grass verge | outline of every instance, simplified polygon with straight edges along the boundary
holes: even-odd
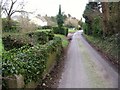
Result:
[[[47,31],[51,31],[51,29],[38,29],[37,32]]]
[[[83,34],[83,35],[87,40],[87,41],[97,48],[97,50],[98,50],[103,53],[105,57],[106,57],[110,60],[111,60],[112,63],[117,65],[118,66],[119,65],[119,61],[120,61],[118,57],[118,54],[119,50],[117,46],[117,43],[114,36],[105,38],[104,39],[97,37],[90,36]]]
[[[69,28],[68,33],[73,33],[77,31],[77,30],[70,29]]]
[[[55,36],[60,37],[62,40],[62,44],[63,48],[66,48],[67,47],[69,42],[68,41],[66,37],[66,36],[58,34],[55,34]]]

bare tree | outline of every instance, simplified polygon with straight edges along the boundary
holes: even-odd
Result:
[[[20,0],[6,0],[4,3],[2,0],[1,4],[2,2],[2,12],[7,15],[8,18],[11,19],[11,17],[14,13],[19,12],[24,12],[23,9],[24,5],[24,1],[22,0],[21,2],[17,2]]]
[[[1,4],[1,8],[2,12],[1,10],[2,14],[5,14],[7,18],[8,22],[8,28],[11,29],[11,16],[17,12],[25,12],[23,9],[24,5],[24,1],[22,0],[20,3],[19,0],[3,0],[0,2]]]
[[[29,13],[22,12],[21,14],[23,14],[17,18],[17,19],[19,23],[20,28],[21,28],[20,32],[23,33],[34,31],[36,30],[36,25],[30,21],[29,17]]]

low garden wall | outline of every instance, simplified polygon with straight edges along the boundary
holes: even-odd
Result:
[[[59,60],[58,57],[60,56],[62,48],[62,43],[60,38],[56,37],[55,38],[47,43],[48,44],[43,45],[39,45],[39,44],[32,47],[27,46],[27,45],[22,47],[18,49],[13,49],[9,51],[4,51],[3,54],[3,58],[2,56],[3,62],[2,66],[3,82],[3,89],[6,88],[35,88],[42,79],[45,78],[46,74],[48,74],[50,71],[54,66],[57,60]]]

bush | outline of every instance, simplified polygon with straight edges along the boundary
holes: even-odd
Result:
[[[41,32],[35,32],[27,33],[27,35],[31,38],[33,38],[35,43],[44,44],[50,40],[52,40],[54,36],[54,33],[51,31],[43,31]]]
[[[52,26],[42,26],[42,29],[52,29]]]
[[[5,50],[10,50],[14,48],[19,48],[27,44],[29,44],[31,46],[38,44],[46,44],[48,41],[53,40],[54,34],[52,31],[43,31],[41,32],[32,32],[25,34],[10,34],[9,32],[9,34],[2,37],[3,42]]]
[[[53,31],[46,31],[47,35],[49,40],[53,40],[54,36],[54,35]]]
[[[11,25],[11,27],[9,27],[8,22],[9,21],[5,18],[2,18],[2,31],[5,32],[18,32],[20,29],[18,22],[13,20],[10,21]]]
[[[83,25],[83,29],[85,34],[90,35],[91,34],[90,31],[89,24],[85,23]]]
[[[23,42],[22,41],[12,37],[10,35],[2,38],[2,42],[4,46],[5,51],[6,50],[10,50],[14,48],[19,48],[25,45],[27,43]]]
[[[102,27],[100,22],[101,20],[101,18],[99,17],[95,17],[97,18],[94,18],[92,25],[93,30],[92,33],[95,37],[98,36],[102,36],[102,31],[101,27]]]
[[[18,49],[13,49],[9,51],[3,51],[2,56],[2,73],[3,77],[12,76],[16,74],[17,75],[21,74],[22,75],[24,76],[24,80],[26,84],[32,81],[36,81],[34,82],[41,80],[43,73],[44,72],[46,68],[46,64],[48,60],[48,56],[50,52],[51,53],[55,51],[62,51],[58,48],[62,47],[62,43],[60,38],[57,37],[55,38],[46,44],[44,45],[40,45],[40,44],[33,46],[35,47],[30,47],[27,45],[22,47]]]
[[[68,32],[68,28],[64,27],[53,27],[53,32],[56,34],[61,34],[67,36]]]

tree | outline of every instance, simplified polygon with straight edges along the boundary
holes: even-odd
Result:
[[[33,23],[31,22],[30,21],[29,16],[28,18],[28,13],[23,12],[21,16],[18,17],[19,27],[21,28],[20,32],[23,33],[34,31],[35,31],[37,26]]]
[[[82,18],[78,21],[78,24],[81,28],[83,23],[82,22]]]
[[[8,29],[12,29],[11,20],[12,15],[16,13],[17,12],[21,13],[20,12],[26,12],[24,11],[23,11],[24,3],[23,1],[19,2],[17,1],[19,0],[3,0],[1,1],[2,13],[4,13],[6,15],[8,22],[7,26],[8,24]]]
[[[62,27],[64,22],[64,20],[63,16],[61,12],[61,5],[59,5],[59,11],[57,17],[57,21],[58,27]]]
[[[78,24],[79,20],[75,18],[71,18],[73,17],[69,18],[69,17],[65,20],[64,25],[67,26],[69,28],[78,28]]]
[[[101,14],[99,9],[99,3],[96,2],[90,2],[86,5],[86,8],[84,12],[83,16],[85,18],[85,22],[86,24],[85,25],[87,25],[87,28],[86,31],[87,31],[87,34],[91,35],[90,34],[93,34],[94,30],[93,30],[93,23],[94,23],[94,20],[96,17],[101,17]],[[88,30],[87,30],[88,29]]]
[[[2,9],[1,8],[1,2],[0,4],[0,40],[2,37],[2,24],[1,13]]]
[[[102,5],[102,15],[103,19],[102,17],[103,23],[103,35],[106,36],[108,32],[108,25],[109,15],[109,11],[108,2],[103,2],[101,3]]]
[[[68,17],[71,17],[70,13],[69,15],[68,13]]]

